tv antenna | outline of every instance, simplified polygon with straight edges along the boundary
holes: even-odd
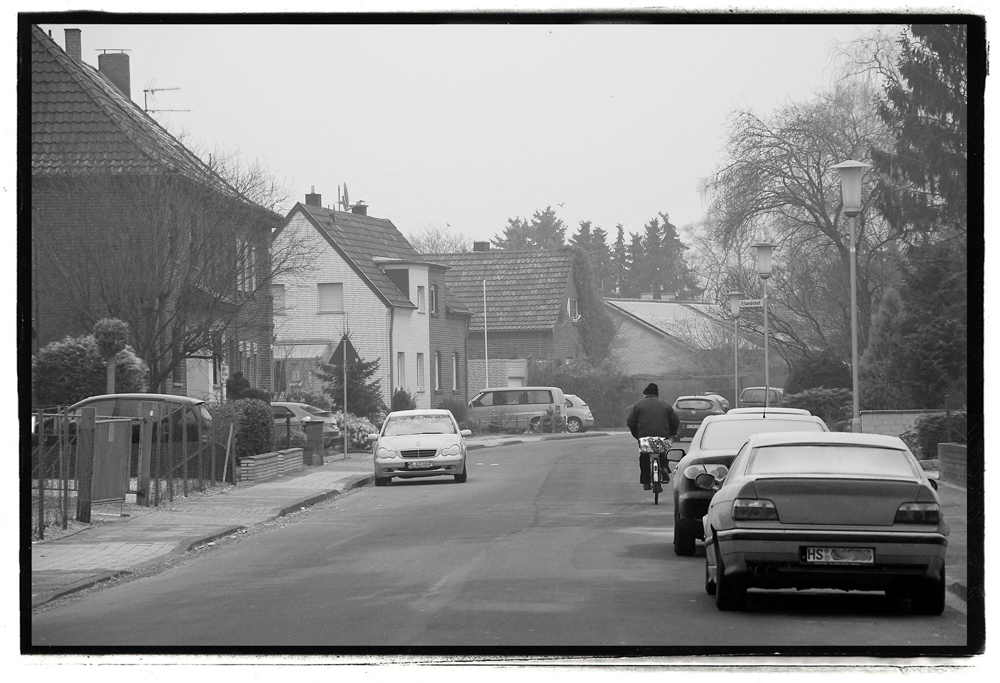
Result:
[[[146,113],[169,112],[188,112],[192,110],[164,109],[149,109],[149,101],[156,102],[156,93],[163,91],[175,91],[181,89],[178,87],[155,87],[155,82],[150,82],[143,91],[144,97],[144,110]]]

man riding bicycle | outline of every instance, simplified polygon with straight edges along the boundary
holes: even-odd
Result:
[[[633,437],[638,440],[643,437],[652,436],[675,439],[680,425],[680,419],[670,405],[658,398],[658,386],[654,383],[650,383],[643,391],[644,397],[633,406],[627,418],[627,425]],[[651,490],[650,473],[650,454],[640,452],[639,458],[640,472],[640,482],[645,490]]]

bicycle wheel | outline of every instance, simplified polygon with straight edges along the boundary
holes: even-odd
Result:
[[[652,488],[654,495],[654,504],[658,505],[659,494],[661,490],[660,481],[659,460],[658,456],[651,456],[651,474]]]

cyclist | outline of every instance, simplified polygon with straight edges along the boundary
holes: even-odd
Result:
[[[654,383],[650,383],[643,391],[644,397],[632,407],[627,419],[627,425],[633,437],[638,441],[641,437],[656,436],[671,439],[675,438],[680,425],[680,419],[670,405],[658,398],[658,386]],[[649,453],[640,453],[639,457],[640,473],[640,482],[645,490],[651,490],[650,473],[650,464]]]

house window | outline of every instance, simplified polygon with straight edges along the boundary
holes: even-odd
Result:
[[[441,377],[442,373],[441,362],[441,353],[437,350],[434,355],[434,367],[432,371],[434,380],[434,391],[440,391],[442,386]],[[432,295],[432,301],[433,299],[433,293]]]
[[[405,387],[405,352],[398,352],[397,357],[397,379],[396,383],[397,387]]]
[[[426,312],[425,309],[425,288],[422,286],[417,286],[417,308],[418,312],[422,313]]]
[[[256,286],[255,269],[254,271],[255,249],[253,243],[241,240],[238,245],[239,286],[243,292],[249,294],[253,292]]]
[[[455,352],[452,357],[452,368],[453,380],[452,387],[453,391],[459,391],[459,354]]]
[[[271,284],[272,304],[273,315],[285,315],[285,289],[283,284]]]
[[[430,285],[429,290],[430,295],[429,306],[430,313],[434,314],[438,313],[438,285]]]
[[[341,313],[344,311],[343,300],[343,283],[321,283],[317,285],[317,299],[318,303],[317,310],[318,313]]]
[[[569,298],[567,302],[567,311],[571,319],[575,319],[579,317],[578,306],[578,300],[575,298]]]
[[[425,391],[424,361],[424,354],[420,353],[417,353],[417,391]]]

